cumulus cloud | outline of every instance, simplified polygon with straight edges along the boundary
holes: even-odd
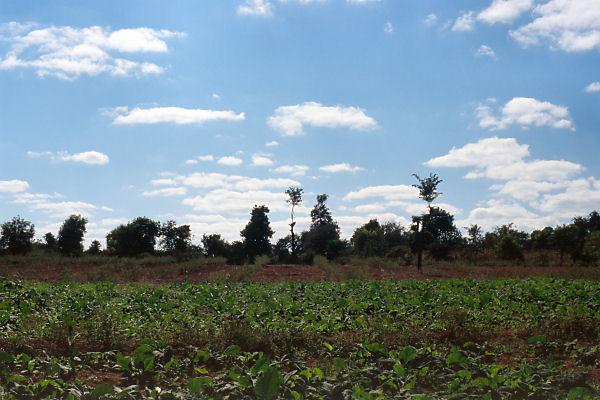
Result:
[[[265,143],[265,147],[275,147],[279,146],[280,143],[277,141],[268,141],[270,142]]]
[[[223,156],[225,157],[220,157],[217,162],[219,165],[230,166],[238,166],[242,164],[243,160],[234,156]]]
[[[286,178],[266,178],[262,179],[239,175],[233,175],[218,173],[195,172],[188,175],[179,175],[168,178],[159,178],[150,181],[151,185],[156,186],[170,186],[177,187],[184,186],[199,189],[210,189],[221,188],[242,191],[255,189],[278,188],[276,189],[286,188],[290,186],[297,186],[301,184],[298,181]]]
[[[357,166],[352,165],[348,163],[339,163],[335,164],[331,164],[322,166],[318,169],[324,172],[330,173],[334,173],[349,172],[353,173],[361,171],[365,170],[364,169],[364,168]]]
[[[468,216],[463,220],[457,220],[457,226],[467,226],[471,224],[476,224],[488,231],[492,230],[496,227],[506,224],[514,223],[518,229],[529,231],[551,225],[557,224],[559,220],[555,217],[551,216],[542,216],[527,209],[518,203],[514,202],[496,199],[491,199],[484,205],[471,210]]]
[[[492,24],[501,23],[505,24],[513,22],[523,14],[534,6],[534,0],[494,0],[489,6],[477,15],[477,20],[481,21],[488,24]]]
[[[474,30],[475,20],[475,15],[473,11],[468,11],[457,18],[452,26],[451,30],[455,32],[465,32]]]
[[[258,155],[256,154],[252,156],[252,166],[265,167],[271,166],[275,163],[272,159],[267,156],[263,155]]]
[[[168,197],[185,195],[187,193],[187,189],[184,187],[171,187],[149,191],[145,191],[141,194],[146,197]]]
[[[600,93],[600,82],[593,82],[586,86],[585,91],[588,93]]]
[[[129,58],[129,54],[142,53],[166,53],[168,49],[167,40],[184,36],[183,33],[163,29],[159,30],[144,27],[115,30],[97,26],[82,28],[63,26],[40,27],[36,24],[12,22],[3,25],[0,31],[0,38],[9,43],[11,47],[0,61],[0,69],[9,70],[21,68],[33,69],[39,77],[52,76],[69,80],[75,79],[83,75],[94,76],[101,74],[108,74],[114,76],[138,76],[163,73],[164,68],[153,63],[136,61]]]
[[[551,0],[545,3],[537,5],[533,11],[535,18],[529,23],[515,30],[510,32],[511,37],[524,46],[528,46],[546,44],[549,48],[569,52],[582,52],[600,49],[600,2],[596,0]]]
[[[356,191],[352,191],[344,196],[344,200],[361,200],[380,197],[386,200],[413,200],[418,199],[418,190],[414,187],[410,185],[382,185],[380,186],[371,186],[360,189]]]
[[[377,124],[373,118],[367,115],[363,109],[357,107],[333,106],[325,106],[316,102],[306,102],[301,104],[278,107],[272,116],[268,118],[268,124],[275,130],[280,132],[285,136],[296,136],[304,134],[304,126],[310,126],[320,128],[348,128],[354,130],[364,130],[376,128]]]
[[[540,101],[534,98],[520,97],[515,97],[505,104],[500,111],[499,115],[493,111],[489,105],[485,104],[480,104],[476,110],[476,114],[479,121],[479,126],[485,129],[498,130],[506,129],[512,125],[518,125],[523,128],[536,127],[549,127],[557,129],[564,129],[575,130],[574,124],[571,118],[567,107],[553,104],[547,101]]]
[[[183,200],[183,204],[190,206],[196,211],[221,212],[238,212],[251,210],[254,205],[267,205],[273,211],[287,211],[288,207],[285,201],[287,196],[282,192],[274,192],[262,190],[255,190],[239,191],[224,189],[215,189],[203,195],[187,198]]]
[[[189,124],[202,124],[214,121],[243,121],[245,118],[245,114],[227,110],[192,109],[177,107],[156,107],[144,109],[136,107],[130,110],[126,107],[118,107],[113,109],[114,115],[113,124],[118,125],[125,125],[148,124],[171,123],[180,125]]]
[[[65,161],[81,163],[93,165],[104,165],[108,164],[110,160],[108,156],[104,153],[96,151],[88,151],[72,154],[64,151],[58,152],[50,152],[46,151],[42,152],[28,151],[27,154],[29,158],[37,158],[46,157],[54,161]]]
[[[297,165],[283,165],[276,168],[273,171],[278,173],[291,175],[294,176],[303,176],[307,173],[310,168],[308,166],[304,165],[299,165],[295,164]]]
[[[488,57],[494,59],[496,59],[496,55],[494,51],[491,47],[484,44],[482,44],[477,50],[475,54],[480,57]]]
[[[18,193],[26,191],[29,187],[29,183],[27,181],[19,180],[0,180],[0,193]]]
[[[247,0],[242,4],[238,5],[237,10],[238,15],[245,15],[263,17],[267,17],[272,16],[273,12],[273,8],[271,4],[268,0]]]
[[[448,154],[431,159],[425,163],[431,167],[472,167],[476,168],[465,175],[467,179],[484,178],[502,180],[523,179],[527,180],[556,181],[567,179],[581,172],[584,168],[578,164],[563,160],[526,160],[529,155],[529,145],[519,144],[515,138],[504,138],[492,137],[483,139],[475,143],[471,143],[459,148],[452,148]]]

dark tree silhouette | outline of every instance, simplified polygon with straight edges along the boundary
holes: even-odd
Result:
[[[6,251],[10,254],[25,254],[31,250],[32,244],[32,239],[35,233],[35,226],[30,222],[25,220],[18,215],[11,220],[4,223],[1,228],[0,243],[0,250]]]
[[[65,220],[58,233],[57,246],[62,255],[71,256],[77,256],[83,254],[83,240],[86,230],[87,219],[79,215],[71,215]]]
[[[291,216],[290,228],[291,238],[290,242],[291,254],[294,261],[296,260],[297,252],[296,238],[294,230],[296,223],[294,220],[294,215],[295,207],[299,206],[302,202],[302,197],[303,189],[298,187],[291,187],[285,192],[288,196],[288,198],[286,201],[291,207],[290,218]]]
[[[251,216],[250,220],[244,229],[240,233],[244,240],[244,244],[248,258],[252,263],[257,256],[270,254],[271,247],[270,244],[270,240],[274,233],[270,226],[270,223],[268,218],[269,208],[263,205],[259,207],[255,205],[251,212]]]

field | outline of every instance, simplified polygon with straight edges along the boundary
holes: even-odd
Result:
[[[466,279],[347,280],[341,281],[228,282],[224,281],[161,284],[129,283],[36,282],[6,278],[0,281],[0,398],[196,398],[387,399],[485,398],[590,399],[600,396],[600,282],[592,280],[547,278],[478,280]],[[261,273],[256,266],[250,273]]]

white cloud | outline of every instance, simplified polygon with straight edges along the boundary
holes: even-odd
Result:
[[[218,188],[224,188],[234,190],[245,190],[271,188],[286,188],[290,186],[298,186],[299,182],[295,180],[284,178],[268,178],[262,179],[236,175],[230,175],[218,173],[210,173],[198,172],[185,176],[181,176],[174,179],[170,182],[159,182],[165,185],[182,185],[197,188],[207,189]],[[158,180],[153,180],[151,183],[156,186]]]
[[[482,178],[501,180],[510,180],[517,179],[555,182],[570,178],[583,170],[582,165],[563,160],[525,160],[529,155],[529,146],[520,144],[513,138],[503,138],[493,137],[480,140],[466,145],[461,148],[453,148],[445,155],[431,159],[425,163],[431,167],[476,167],[473,171],[469,172],[465,177],[469,179]]]
[[[214,161],[215,159],[216,158],[212,155],[203,155],[198,157],[198,160],[207,162],[210,161]]]
[[[231,212],[250,211],[254,205],[267,205],[273,211],[287,211],[286,196],[284,192],[273,192],[262,190],[257,190],[237,191],[225,189],[216,189],[206,194],[184,199],[182,204],[190,206],[196,211],[219,212]]]
[[[534,4],[534,0],[494,0],[491,5],[482,11],[477,15],[477,19],[488,24],[502,23],[506,24],[514,21],[524,13],[532,8]]]
[[[221,98],[221,96],[219,94],[215,93],[214,93],[210,96],[215,100],[220,100]]]
[[[304,165],[284,165],[274,169],[274,172],[285,174],[288,174],[294,176],[303,176],[307,173],[310,168],[308,166]]]
[[[167,178],[162,178],[158,179],[155,179],[150,182],[154,186],[170,186],[177,185],[179,181],[177,179]]]
[[[518,125],[523,128],[536,127],[549,127],[559,129],[564,129],[575,130],[575,128],[567,107],[556,105],[546,101],[540,101],[533,98],[521,97],[515,97],[505,104],[500,111],[500,115],[495,115],[490,106],[481,103],[476,109],[476,113],[479,120],[479,126],[485,129],[498,130],[506,129],[511,125]]]
[[[118,107],[114,109],[116,115],[113,120],[113,124],[120,125],[151,124],[167,123],[184,124],[203,124],[207,122],[223,120],[226,121],[242,121],[246,118],[244,113],[236,113],[233,111],[211,110],[205,109],[190,109],[178,107],[158,107],[143,109],[137,107],[130,110],[126,107]]]
[[[270,158],[266,156],[262,155],[253,155],[252,158],[252,165],[254,166],[265,167],[272,166],[275,162]]]
[[[187,193],[187,189],[184,187],[171,187],[149,191],[145,191],[141,194],[146,197],[168,197],[184,195]]]
[[[460,148],[453,148],[445,155],[431,159],[425,163],[431,167],[465,167],[469,166],[480,167],[503,164],[511,164],[520,161],[529,155],[529,146],[525,144],[521,145],[513,138],[504,138],[493,137],[489,138],[481,139],[475,143],[470,143]]]
[[[431,26],[435,25],[438,21],[438,16],[437,18],[436,14],[430,13],[432,14],[429,14],[424,18],[423,23],[427,26]]]
[[[488,58],[496,59],[496,55],[494,51],[491,47],[484,44],[482,44],[477,50],[475,54],[478,56],[485,57],[490,57]]]
[[[558,49],[568,52],[582,52],[600,48],[600,2],[596,0],[551,0],[535,7],[533,12],[536,17],[533,21],[509,33],[511,36],[524,46],[546,44],[552,49]]]
[[[29,187],[29,183],[25,181],[21,180],[0,180],[0,193],[18,193],[26,191]]]
[[[392,34],[394,31],[394,27],[392,23],[388,21],[384,24],[384,28],[383,29],[386,34]]]
[[[306,103],[294,105],[278,107],[272,116],[268,118],[268,124],[274,129],[280,132],[285,136],[295,136],[303,134],[305,125],[321,128],[348,128],[354,130],[364,130],[376,128],[377,124],[376,121],[365,113],[363,109],[356,107],[332,106],[325,106],[316,102],[304,102]]]
[[[185,164],[188,165],[193,165],[198,164],[198,160],[194,159],[189,159],[185,161]]]
[[[183,33],[166,30],[157,30],[143,27],[139,28],[129,28],[113,31],[108,28],[96,26],[81,28],[66,26],[53,26],[41,28],[34,24],[21,24],[12,22],[0,29],[0,38],[10,43],[10,48],[0,61],[0,69],[10,70],[20,68],[34,69],[39,77],[52,76],[69,80],[76,79],[82,75],[95,76],[101,74],[108,74],[114,76],[137,76],[162,73],[164,69],[154,63],[134,61],[123,57],[122,53],[163,53],[168,52],[167,39],[185,36]]]
[[[585,91],[588,93],[600,93],[600,82],[593,82],[586,86]]]
[[[277,141],[268,141],[270,142],[265,143],[265,147],[275,147],[279,146],[280,143]]]
[[[105,165],[109,163],[110,159],[105,153],[94,151],[89,151],[72,154],[64,151],[54,153],[46,151],[42,152],[28,151],[27,154],[29,158],[36,158],[47,157],[54,161],[66,161],[75,162],[93,165]]]
[[[414,187],[410,185],[382,185],[380,186],[371,186],[360,189],[359,190],[350,192],[344,196],[344,200],[361,200],[380,197],[386,200],[413,200],[418,199],[418,190]]]
[[[551,215],[561,216],[565,218],[571,218],[578,215],[583,215],[598,209],[598,204],[600,204],[600,181],[591,177],[586,179],[579,179],[568,182],[564,191],[557,193],[548,193],[543,195],[541,201],[535,205],[537,208]]]
[[[226,156],[219,158],[217,162],[219,165],[230,166],[238,166],[242,164],[243,160],[239,158],[232,156]]]
[[[331,173],[351,172],[352,173],[358,172],[364,170],[362,167],[350,165],[349,163],[336,163],[338,164],[333,164],[322,166],[318,169],[324,172]]]
[[[482,227],[485,231],[490,231],[497,227],[505,224],[514,223],[518,229],[529,231],[558,223],[558,219],[551,216],[541,216],[514,202],[492,199],[484,206],[473,209],[465,219],[457,221],[457,226],[465,227],[471,224],[476,224]]]
[[[237,9],[237,13],[241,15],[246,15],[263,17],[267,17],[272,16],[273,12],[271,3],[267,0],[247,0],[242,4],[238,5]]]
[[[451,29],[452,31],[457,32],[465,32],[474,30],[475,16],[473,11],[470,11],[463,14],[456,19]]]

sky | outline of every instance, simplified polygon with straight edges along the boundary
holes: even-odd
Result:
[[[304,203],[297,213],[299,229],[309,226],[309,213],[317,194],[328,193],[328,203],[346,238],[355,228],[373,218],[409,225],[410,217],[424,211],[412,174],[437,173],[443,180],[437,205],[453,213],[459,228],[477,223],[487,230],[511,222],[524,231],[561,224],[600,207],[600,44],[600,0],[341,0],[71,1],[1,0],[0,5],[0,221],[19,215],[35,223],[38,238],[48,231],[56,233],[64,218],[75,212],[89,219],[86,241],[103,239],[109,230],[138,216],[191,225],[196,242],[206,233],[220,233],[229,240],[237,240],[253,205],[267,204],[276,238],[287,234],[289,211],[284,192],[291,185],[304,187]]]

